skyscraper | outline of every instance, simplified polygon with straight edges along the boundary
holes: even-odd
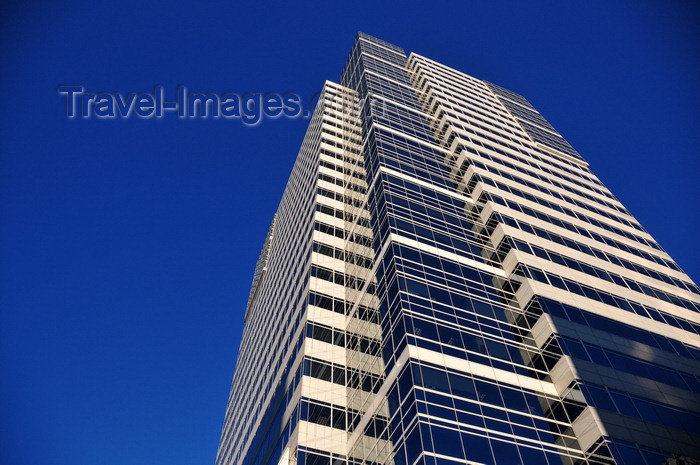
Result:
[[[700,290],[589,169],[588,164],[523,97],[397,47],[362,33],[358,34],[338,84],[327,81],[258,260],[245,316],[245,327],[219,447],[216,465],[339,464],[600,464],[651,465],[693,463],[700,458]]]

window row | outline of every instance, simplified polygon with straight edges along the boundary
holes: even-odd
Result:
[[[700,434],[700,415],[694,412],[651,401],[651,400],[594,384],[585,382],[580,385],[582,391],[589,403],[597,408],[614,412],[627,416],[666,426],[670,428],[683,430],[693,434]]]
[[[360,150],[353,147],[350,147],[345,144],[336,142],[334,140],[330,139],[327,137],[322,137],[321,142],[329,145],[334,147],[342,149],[344,151],[356,154],[360,154]]]
[[[323,173],[319,173],[319,179],[355,192],[359,193],[363,195],[366,194],[366,188],[357,184],[349,182],[343,180]]]
[[[326,426],[351,432],[359,425],[361,418],[361,412],[355,410],[308,398],[302,398],[300,405],[300,420]],[[373,437],[384,439],[388,439],[387,422],[385,418],[378,415],[372,418],[365,429],[364,434]]]
[[[335,270],[316,265],[312,265],[311,272],[311,276],[343,286],[353,289],[360,290],[364,288],[366,281],[364,279]],[[376,294],[376,285],[370,282],[367,286],[367,294],[374,295]]]
[[[358,158],[354,158],[334,152],[321,147],[320,152],[321,154],[326,155],[344,162],[356,167],[363,168],[364,164],[362,160]]]
[[[369,219],[363,216],[358,217],[350,212],[341,210],[325,205],[321,204],[317,204],[316,209],[318,211],[348,222],[354,222],[356,219],[358,223],[361,226],[371,229],[371,225]]]
[[[517,249],[571,269],[579,271],[629,289],[670,303],[696,312],[700,312],[700,305],[688,300],[625,277],[619,275],[568,257],[552,251],[548,251],[536,245],[528,244],[518,239],[510,238]]]
[[[322,167],[325,167],[333,170],[343,174],[349,176],[355,177],[356,179],[364,181],[365,177],[364,173],[352,170],[321,159],[318,164]]]
[[[518,211],[524,214],[571,231],[575,231],[582,235],[590,237],[592,232],[550,215],[519,204],[496,195],[483,193],[489,199],[512,210]],[[625,231],[601,221],[582,215],[575,215],[578,219],[593,225],[609,231],[641,244],[652,248],[661,251],[661,247],[655,242]],[[578,232],[582,230],[587,232],[584,233]]]
[[[700,361],[700,350],[692,346],[688,346],[677,340],[620,322],[550,299],[539,296],[532,299],[526,308],[525,312],[536,316],[544,312],[554,317],[559,318],[583,325],[601,331],[616,335],[623,334],[628,339],[678,355],[682,357]]]
[[[365,204],[364,200],[357,199],[353,197],[344,195],[324,188],[320,188],[316,189],[318,194],[353,206],[357,208],[364,208]]]
[[[362,235],[358,233],[353,233],[351,234],[343,228],[326,224],[319,221],[314,221],[314,230],[345,240],[367,247],[372,247],[372,241],[370,237]]]
[[[572,175],[585,180],[594,184],[602,186],[602,183],[589,172],[579,165],[573,164],[569,164],[579,169],[573,169],[568,166],[561,165],[550,160],[551,156],[548,153],[546,158],[538,155],[541,151],[533,147],[527,147],[530,149],[524,151],[519,147],[510,143],[488,137],[488,139],[499,145],[505,146],[514,151],[526,156],[526,157],[510,154],[494,146],[481,144],[509,158],[515,159],[523,163],[536,169],[540,169],[554,175],[558,175],[557,173],[539,163],[532,162],[530,159],[534,159],[549,166],[566,172]],[[493,133],[493,129],[477,123],[453,113],[448,113],[453,117],[472,126],[476,126],[482,130]],[[477,135],[481,135],[474,131],[469,131],[468,127],[451,122],[452,125],[460,128],[465,131]],[[503,134],[498,134],[498,136],[509,140],[513,142],[520,142]],[[476,118],[473,114],[469,114],[469,118]],[[557,162],[563,162],[559,158]]]
[[[367,354],[377,356],[380,352],[381,343],[378,340],[328,326],[314,322],[308,322],[306,329],[306,337],[321,341],[351,350],[359,351]]]
[[[696,393],[700,392],[700,380],[694,375],[628,356],[624,354],[582,341],[571,339],[567,337],[560,337],[559,342],[565,353],[572,357],[632,374],[650,379]]]
[[[590,194],[577,188],[571,187],[558,181],[558,177],[554,178],[538,174],[530,170],[525,169],[500,158],[467,146],[461,147],[469,153],[478,157],[489,160],[523,174],[530,176],[543,182],[549,184],[585,198],[593,202],[602,204],[612,209],[625,214],[629,214],[625,208]],[[479,167],[488,171],[504,177],[508,177],[503,171],[493,166],[482,164],[476,164],[472,158],[472,163]],[[459,170],[462,175],[467,171],[469,162],[465,159],[466,166],[464,163]]]
[[[314,252],[341,260],[367,269],[371,269],[373,265],[373,261],[371,258],[358,254],[339,248],[334,247],[324,244],[318,242],[314,242],[313,247]]]
[[[338,465],[342,464],[353,465],[382,465],[375,462],[360,459],[352,457],[347,457],[343,455],[304,446],[299,446],[297,454],[296,463],[299,465]]]
[[[644,232],[643,228],[635,222],[607,212],[598,208],[547,188],[506,173],[502,173],[507,178],[525,185],[531,188],[573,204],[582,208],[638,230]],[[551,202],[518,189],[514,188],[502,183],[480,175],[474,175],[476,179],[504,191],[508,192],[536,203],[561,212],[573,217],[579,218],[579,214],[557,203]],[[582,218],[583,221],[588,221]]]
[[[351,311],[354,305],[350,302],[314,291],[309,292],[309,305],[313,305],[327,310],[346,315]],[[361,320],[377,324],[379,324],[379,312],[376,310],[363,305],[357,305],[357,314],[353,316]]]
[[[366,392],[377,393],[381,387],[382,377],[356,369],[314,358],[305,357],[303,363],[303,375],[355,389],[359,389]]]
[[[453,133],[448,139],[448,145],[450,147],[455,138],[470,142],[473,146],[481,147],[494,152],[507,159],[515,159],[522,163],[526,164],[547,174],[541,174],[514,164],[497,157],[489,155],[484,151],[461,144],[461,147],[477,155],[491,160],[495,162],[549,183],[566,189],[583,196],[596,198],[584,192],[587,191],[591,191],[611,200],[616,200],[613,196],[603,188],[599,181],[588,184],[580,180],[564,174],[556,172],[549,168],[537,164],[507,152],[503,150],[500,146],[509,145],[502,142],[481,134],[470,128],[465,128],[463,131],[479,138],[475,138],[462,134]],[[559,179],[567,181],[585,190],[583,192],[576,188],[566,187],[554,179]],[[532,156],[527,151],[517,150],[525,155]],[[495,143],[490,143],[480,140],[484,138],[488,139]],[[600,188],[590,184],[600,185]],[[596,199],[600,202],[605,202],[604,200]]]
[[[669,282],[667,278],[677,285],[678,281],[660,273],[658,278],[653,275],[654,271],[608,253],[554,233],[502,214],[495,213],[488,221],[486,225],[493,224],[494,229],[497,224],[502,223],[567,247],[602,259],[626,268],[632,269],[664,281]],[[571,231],[599,242],[674,270],[682,272],[679,266],[672,261],[662,258],[602,235],[565,223],[564,227],[569,226]],[[638,271],[641,269],[648,270],[648,272]],[[493,232],[492,228],[489,233]]]
[[[577,294],[638,315],[694,333],[700,334],[700,325],[667,313],[663,313],[649,306],[641,304],[577,282],[567,278],[526,265],[520,264],[514,273],[518,273],[518,268],[528,278]]]

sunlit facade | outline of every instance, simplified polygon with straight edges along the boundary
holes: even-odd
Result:
[[[338,84],[326,82],[259,259],[246,312],[244,330],[217,456],[217,465],[456,464],[700,464],[700,290],[588,168],[588,164],[523,97],[450,68],[367,35],[358,34]]]

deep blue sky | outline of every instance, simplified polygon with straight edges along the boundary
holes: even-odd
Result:
[[[192,90],[217,92],[294,91],[306,99],[339,75],[358,29],[524,95],[591,164],[594,171],[694,279],[700,278],[698,237],[700,76],[698,12],[693,2],[580,2],[588,6],[520,3],[409,2],[395,8],[378,1],[292,5],[227,2],[126,2],[13,2],[1,16],[0,211],[0,462],[4,464],[128,465],[178,465],[213,464],[242,326],[243,314],[255,261],[305,131],[306,119],[276,119],[250,129],[236,120],[128,119],[124,120],[66,119],[58,84],[80,84],[93,91],[142,92],[161,84],[171,96],[179,83]]]

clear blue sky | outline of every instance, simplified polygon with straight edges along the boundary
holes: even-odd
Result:
[[[236,120],[122,119],[67,119],[58,84],[79,84],[92,91],[141,92],[162,84],[171,96],[179,83],[193,90],[218,92],[295,91],[306,99],[339,75],[355,35],[360,30],[525,95],[591,164],[594,171],[695,280],[700,278],[698,231],[700,119],[700,18],[695,2],[582,2],[564,7],[557,2],[408,2],[395,9],[381,1],[291,5],[285,3],[142,1],[115,2],[10,2],[0,21],[1,84],[0,143],[0,462],[9,465],[180,465],[213,464],[241,332],[244,308],[257,255],[302,139],[307,120],[269,119],[253,129]]]

